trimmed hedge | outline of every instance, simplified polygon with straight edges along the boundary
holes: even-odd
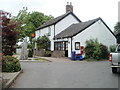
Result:
[[[2,61],[2,72],[17,72],[21,70],[21,66],[18,59],[14,57],[10,56],[3,56]]]

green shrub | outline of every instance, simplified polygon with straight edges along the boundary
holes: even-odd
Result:
[[[21,67],[18,59],[14,57],[10,56],[3,56],[2,61],[2,72],[17,72],[21,70]]]
[[[34,47],[34,45],[32,44],[28,44],[28,47],[26,47],[30,49]]]
[[[33,49],[29,49],[28,52],[28,57],[33,57]]]
[[[49,39],[45,34],[44,36],[40,37],[36,40],[38,50],[42,49],[49,50],[50,50],[50,43],[51,43]]]
[[[92,54],[93,59],[97,59],[97,60],[101,59],[101,55],[102,53],[100,48],[100,44],[99,46],[96,46],[95,49]]]
[[[98,42],[96,38],[96,40],[91,39],[87,41],[86,40],[86,45],[84,51],[85,49],[85,58],[90,59],[98,59],[96,60],[104,59],[108,59],[109,55],[109,53],[108,48],[104,45]]]
[[[108,50],[108,47],[102,44],[101,45],[100,47],[101,51],[101,58],[104,59],[109,59],[109,54],[110,54]]]
[[[111,52],[115,52],[116,48],[116,45],[112,45],[109,47],[110,51]]]
[[[92,40],[87,40],[86,43],[85,50],[84,48],[85,52],[85,58],[89,58],[92,59],[93,58],[93,54],[95,50],[96,46],[95,48],[95,42]]]
[[[52,52],[53,51],[45,51],[44,56],[46,57],[50,57]]]

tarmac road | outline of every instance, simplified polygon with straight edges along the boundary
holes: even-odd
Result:
[[[109,61],[92,62],[88,62],[85,61],[81,62],[66,62],[68,63],[60,62],[46,62],[42,63],[34,62],[21,62],[22,67],[24,71],[23,72],[17,79],[13,85],[10,87],[15,88],[118,88],[118,75],[120,74],[112,74]]]

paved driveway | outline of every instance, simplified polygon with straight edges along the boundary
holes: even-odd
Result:
[[[118,88],[118,74],[112,74],[109,62],[107,61],[102,61],[100,62],[70,62],[66,63],[62,62],[48,62],[44,63],[30,62],[22,62],[21,64],[23,68],[24,72],[20,75],[12,86],[14,88]]]

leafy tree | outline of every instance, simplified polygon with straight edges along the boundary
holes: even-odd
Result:
[[[10,13],[0,10],[0,21],[1,25],[0,28],[1,26],[0,33],[1,37],[2,35],[2,40],[0,37],[2,44],[2,45],[0,45],[1,46],[2,46],[2,55],[0,52],[0,56],[2,57],[0,57],[2,60],[2,72],[13,72],[20,71],[21,69],[21,67],[18,59],[13,57],[12,56],[16,49],[15,45],[16,45],[18,33],[19,32],[15,31],[15,27],[16,29],[19,23],[14,20],[12,20],[10,19],[11,15]]]
[[[49,15],[50,16],[45,15],[42,13],[34,11],[34,13],[33,11],[30,15],[29,22],[30,22],[35,26],[33,27],[37,28],[43,24],[44,23],[53,18],[53,16]]]
[[[22,23],[18,26],[20,27],[16,29],[19,31],[19,39],[22,40],[23,40],[24,37],[28,36],[30,40],[30,42],[32,42],[32,38],[34,38],[30,35],[33,33],[34,35],[36,28],[37,28],[44,23],[53,18],[53,16],[49,16],[42,14],[44,13],[36,12],[31,12],[33,13],[28,12],[28,9],[24,7],[23,6],[23,10],[20,10],[18,15],[17,16],[12,18],[14,21],[14,19]]]
[[[23,7],[23,10],[20,10],[18,15],[12,18],[14,20],[18,20],[16,21],[21,22],[19,25],[19,27],[15,29],[19,32],[19,34],[18,38],[21,40],[23,40],[27,35],[29,38],[32,32],[32,29],[33,31],[35,29],[34,25],[30,22],[29,23],[30,13],[27,12],[27,8]]]
[[[50,50],[50,42],[49,38],[45,35],[43,36],[38,38],[37,41],[36,40],[38,50],[41,49]]]
[[[114,28],[114,33],[116,34],[120,33],[120,22],[117,22],[117,23]]]
[[[18,25],[19,24],[15,21],[11,21],[10,16],[11,18],[11,14],[7,12],[1,10],[0,13],[0,17],[1,15],[0,20],[2,23],[2,27],[1,25],[2,29],[2,53],[5,55],[13,55],[13,54],[15,51],[16,50],[15,45],[16,45],[18,32],[14,31],[14,30]]]

